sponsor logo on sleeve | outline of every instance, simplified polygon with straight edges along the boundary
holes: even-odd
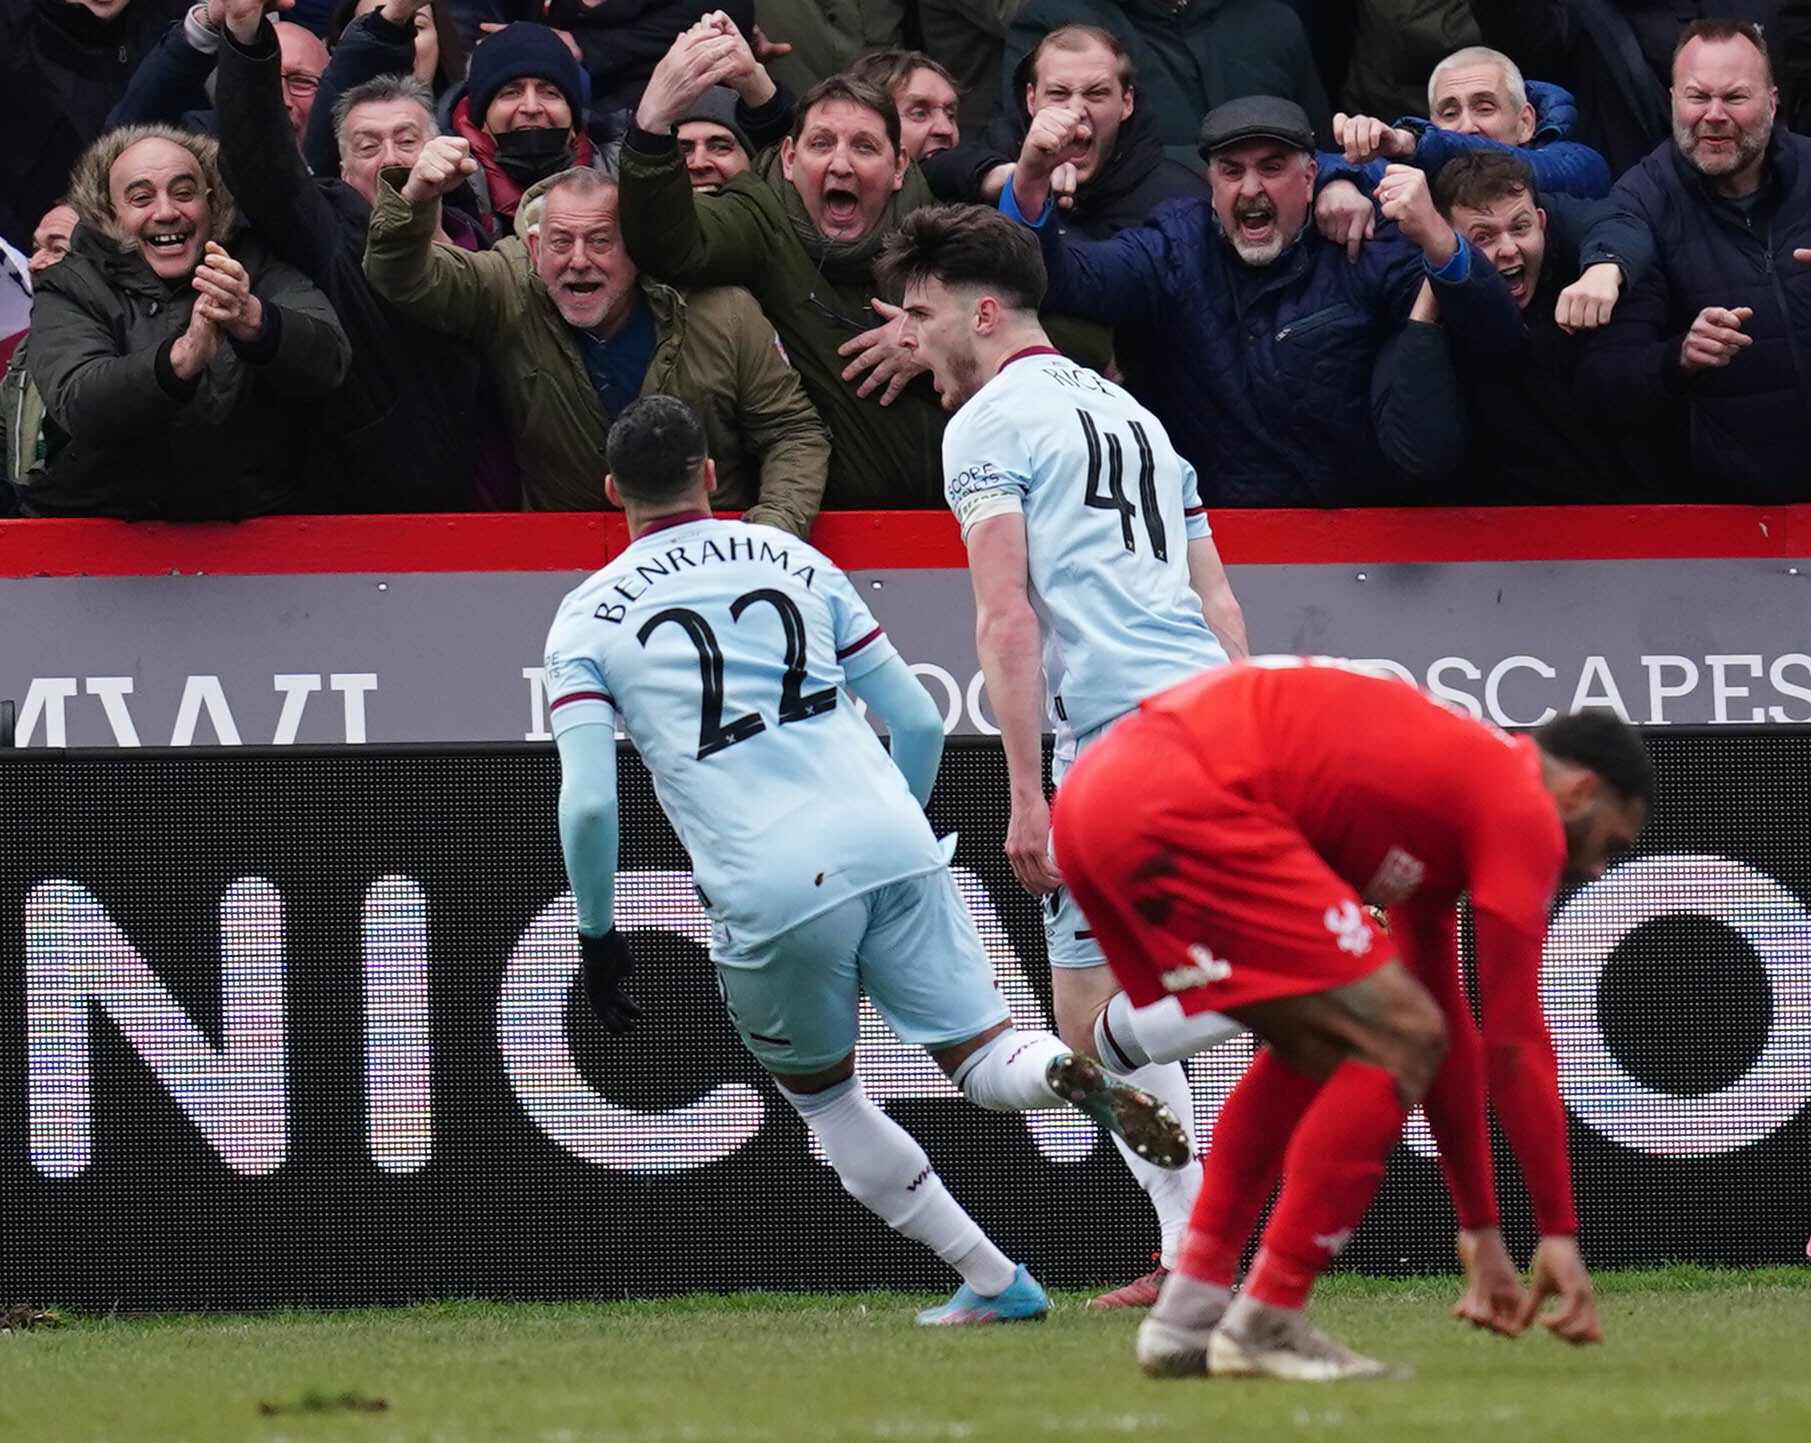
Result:
[[[1336,939],[1340,950],[1361,957],[1370,951],[1373,941],[1373,931],[1362,908],[1356,902],[1346,901],[1336,906],[1327,908],[1323,919],[1325,927]]]
[[[1188,949],[1190,965],[1167,969],[1160,974],[1160,981],[1165,990],[1174,993],[1227,980],[1232,974],[1231,964],[1225,960],[1214,956],[1210,948],[1202,944],[1192,944]]]

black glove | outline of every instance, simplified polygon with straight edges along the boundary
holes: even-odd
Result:
[[[578,935],[581,957],[580,979],[589,1005],[606,1032],[612,1035],[627,1034],[641,1014],[641,1009],[624,993],[623,984],[634,970],[634,960],[628,945],[618,930],[613,928],[601,937]]]

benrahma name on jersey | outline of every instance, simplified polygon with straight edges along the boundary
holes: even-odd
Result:
[[[714,562],[757,561],[779,566],[809,588],[816,575],[820,554],[798,546],[777,545],[768,537],[752,532],[745,535],[709,536],[697,541],[676,543],[653,555],[636,559],[631,572],[613,578],[607,589],[621,600],[600,602],[593,614],[597,620],[620,623],[626,619],[628,606],[644,598],[658,582],[688,568],[702,567]],[[801,553],[796,568],[792,563],[794,550]]]

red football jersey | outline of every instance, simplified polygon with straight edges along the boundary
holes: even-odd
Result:
[[[1576,1231],[1556,1062],[1538,995],[1542,941],[1567,854],[1565,836],[1534,744],[1443,706],[1403,682],[1369,676],[1328,660],[1268,660],[1221,668],[1145,701],[1142,708],[1171,716],[1193,741],[1204,769],[1222,783],[1274,806],[1365,900],[1390,908],[1395,939],[1405,961],[1439,1001],[1449,1022],[1450,1052],[1425,1103],[1462,1226],[1487,1226],[1497,1221],[1484,1104],[1485,1080],[1520,1163],[1542,1234]],[[1483,1036],[1478,1035],[1459,972],[1453,904],[1469,888],[1472,900]]]

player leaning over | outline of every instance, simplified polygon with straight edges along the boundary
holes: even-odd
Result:
[[[1327,663],[1275,659],[1225,668],[1153,698],[1078,764],[1056,804],[1055,852],[1129,995],[1143,1003],[1170,996],[1187,1012],[1227,1013],[1249,1025],[1265,1044],[1220,1111],[1182,1258],[1138,1335],[1138,1359],[1151,1374],[1258,1374],[1317,1381],[1376,1375],[1388,1370],[1309,1327],[1303,1309],[1314,1281],[1360,1224],[1411,1108],[1423,1104],[1458,1213],[1468,1286],[1459,1315],[1507,1334],[1523,1330],[1550,1296],[1561,1300],[1547,1326],[1572,1343],[1600,1337],[1594,1294],[1577,1246],[1566,1120],[1538,985],[1550,904],[1560,880],[1590,881],[1633,843],[1650,810],[1652,771],[1639,735],[1608,711],[1574,713],[1517,738],[1435,703],[1412,687]],[[1499,1232],[1486,1114],[1487,1094],[1517,1156],[1541,1236],[1525,1298]],[[1469,891],[1483,1032],[1474,1022],[1458,963],[1456,899]],[[1241,1256],[1280,1174],[1281,1188],[1240,1294],[1231,1294]],[[1388,905],[1391,932],[1375,928],[1361,903]]]
[[[1178,1167],[1189,1155],[1179,1120],[1154,1096],[1120,1083],[1048,1034],[1014,1030],[974,925],[923,812],[942,750],[942,723],[934,705],[841,572],[822,554],[784,531],[709,515],[714,473],[699,420],[676,398],[647,397],[624,409],[608,436],[606,495],[625,510],[630,546],[565,599],[549,634],[546,659],[551,720],[561,760],[560,833],[577,907],[584,990],[608,1031],[626,1032],[640,1012],[624,990],[633,962],[611,912],[618,850],[614,724],[619,715],[650,771],[661,803],[688,852],[712,928],[711,953],[737,1033],[805,1121],[848,1191],[896,1230],[929,1246],[965,1280],[949,1303],[919,1314],[921,1324],[955,1324],[1043,1317],[1049,1302],[1027,1270],[1006,1258],[947,1191],[918,1144],[865,1096],[852,1070],[862,989],[901,1039],[924,1047],[971,1101],[995,1111],[1030,1110],[1069,1100],[1153,1159]],[[889,723],[893,759],[840,693],[845,686]]]
[[[1189,1084],[1178,1060],[1240,1029],[1223,1019],[1184,1017],[1172,1008],[1133,1013],[1049,857],[1049,810],[1043,787],[1041,746],[1046,705],[1056,727],[1056,782],[1075,756],[1143,697],[1247,652],[1245,628],[1199,501],[1194,470],[1175,453],[1161,424],[1122,388],[1057,353],[1037,321],[1046,275],[1035,235],[994,210],[947,205],[913,211],[886,243],[879,274],[892,289],[904,289],[905,343],[918,351],[953,417],[942,442],[947,497],[962,526],[977,604],[977,645],[1008,765],[1011,810],[1006,850],[1021,884],[1047,901],[1043,909],[1058,1032],[1065,1041],[1160,1096],[1184,1119],[1193,1114]],[[1198,1163],[1180,1172],[1162,1172],[1121,1148],[1158,1214],[1163,1245],[1158,1270],[1096,1300],[1105,1305],[1150,1305],[1174,1256],[1201,1177]]]

